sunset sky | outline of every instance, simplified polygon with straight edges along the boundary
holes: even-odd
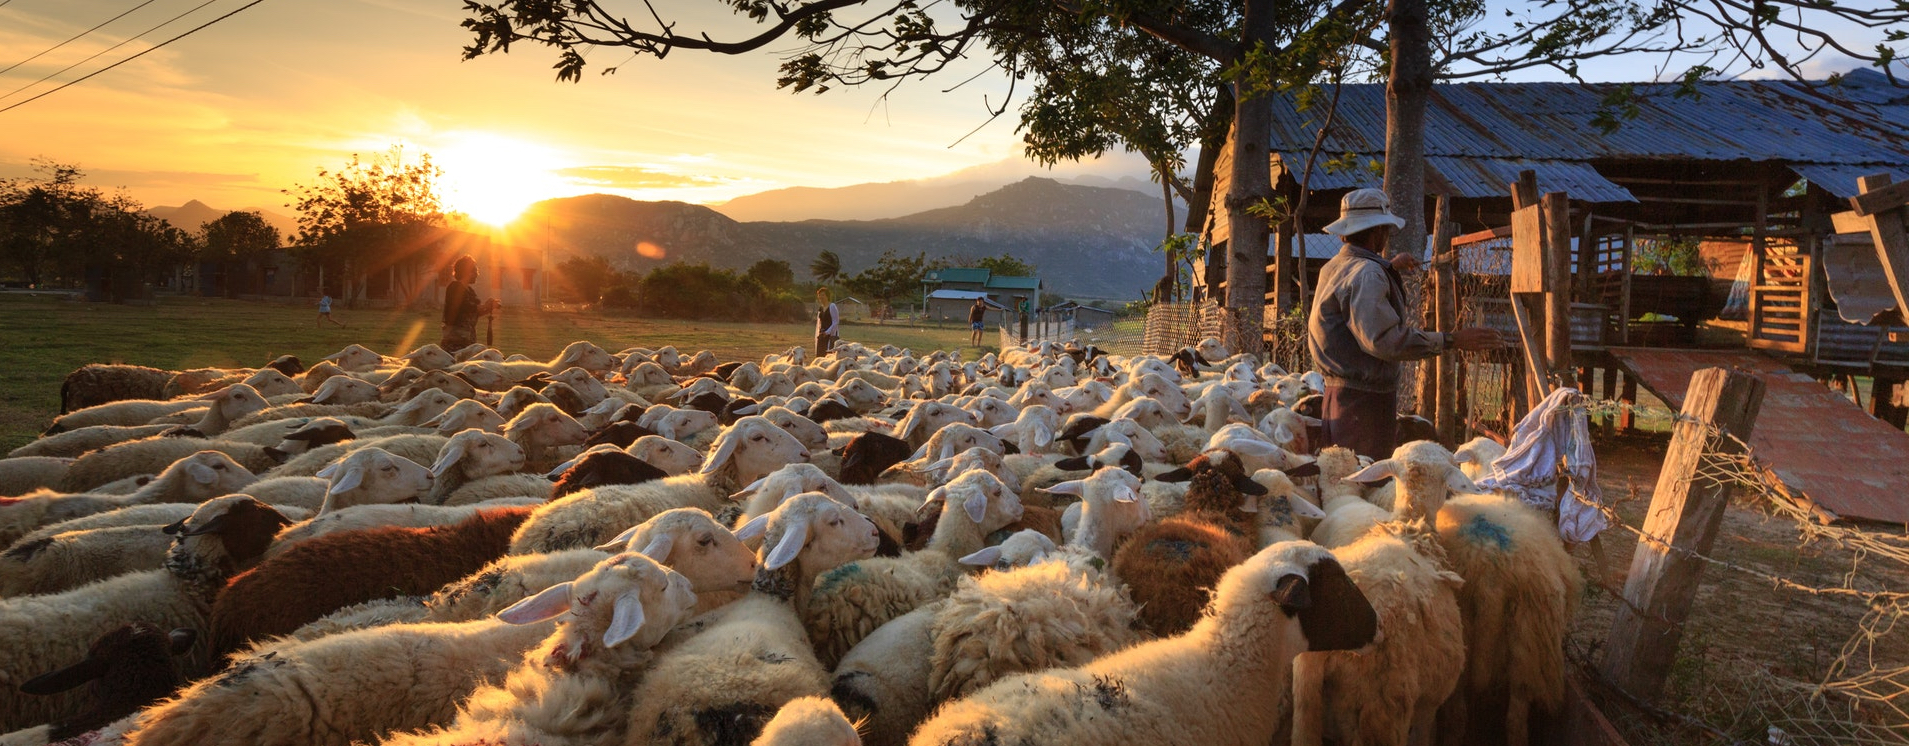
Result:
[[[270,0],[123,67],[0,115],[0,176],[26,175],[35,156],[79,164],[95,186],[124,187],[147,205],[175,205],[194,198],[220,208],[265,207],[290,214],[281,190],[357,153],[374,154],[397,142],[432,153],[444,170],[449,204],[481,219],[505,217],[535,199],[602,191],[638,198],[711,202],[784,186],[830,186],[921,178],[977,167],[998,171],[1033,171],[1019,159],[1012,113],[963,140],[985,117],[983,98],[998,103],[1006,84],[989,76],[949,94],[942,90],[967,74],[905,85],[884,103],[876,90],[837,89],[821,96],[791,94],[773,87],[779,56],[772,51],[730,58],[682,51],[662,62],[607,48],[591,52],[592,67],[621,66],[614,76],[587,72],[582,84],[554,83],[549,50],[526,45],[511,53],[461,63],[459,50],[469,39],[456,0]],[[249,0],[156,0],[103,29],[0,76],[0,93],[14,91],[202,3],[207,7],[65,74],[0,98],[3,108],[244,5]],[[12,64],[138,4],[138,0],[11,0],[0,6],[0,68]],[[757,28],[710,1],[664,6],[703,8],[683,26],[732,30],[731,38]],[[1648,61],[1598,69],[1601,79],[1649,79]],[[1086,168],[1107,175],[1145,172],[1135,159],[1120,159]]]

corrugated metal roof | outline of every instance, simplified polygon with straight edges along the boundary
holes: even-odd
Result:
[[[1696,97],[1678,95],[1676,84],[1633,84],[1633,92],[1640,97],[1637,116],[1608,134],[1594,122],[1604,100],[1619,84],[1537,83],[1461,83],[1434,86],[1426,117],[1425,145],[1429,166],[1458,192],[1468,196],[1499,196],[1521,167],[1539,171],[1542,190],[1546,172],[1575,197],[1603,201],[1632,201],[1631,194],[1589,169],[1563,166],[1597,160],[1653,160],[1770,161],[1800,165],[1896,164],[1909,169],[1909,89],[1890,86],[1879,73],[1858,70],[1837,86],[1821,84],[1814,88],[1788,80],[1701,83]],[[1356,84],[1342,86],[1333,126],[1320,151],[1324,159],[1350,153],[1369,158],[1383,158],[1386,120],[1384,84]],[[1291,97],[1275,97],[1272,102],[1274,122],[1270,149],[1289,163],[1302,164],[1325,113],[1323,107],[1300,113]],[[1315,167],[1314,189],[1333,189],[1374,185],[1378,179],[1365,170],[1323,175]],[[1845,170],[1823,173],[1840,178]],[[1832,192],[1850,188],[1832,184]]]
[[[986,293],[975,291],[967,291],[944,289],[939,289],[929,293],[927,298],[958,300],[973,300],[987,297]]]
[[[997,275],[989,277],[986,283],[986,287],[993,289],[1026,290],[1033,290],[1040,288],[1040,280],[1035,277],[1009,276],[1001,276]]]
[[[1791,164],[1790,168],[1803,178],[1822,187],[1839,198],[1853,197],[1858,194],[1858,181],[1861,177],[1882,173],[1888,173],[1894,181],[1902,181],[1909,176],[1909,166],[1880,164]]]

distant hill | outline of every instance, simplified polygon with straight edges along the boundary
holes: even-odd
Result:
[[[183,205],[174,207],[161,206],[148,209],[147,213],[167,221],[175,227],[190,232],[197,232],[204,224],[217,219],[232,211],[214,208],[196,200],[191,200]],[[242,208],[242,211],[259,212],[267,223],[278,229],[282,237],[289,238],[297,229],[297,219],[262,208]]]
[[[1008,253],[1037,265],[1050,290],[1074,297],[1131,299],[1153,284],[1160,262],[1151,249],[1160,242],[1163,222],[1160,201],[1134,190],[1066,185],[1051,179],[1032,177],[969,199],[966,203],[882,220],[807,220],[799,222],[739,222],[710,208],[678,202],[643,202],[602,194],[545,201],[532,206],[515,224],[520,236],[541,234],[546,217],[554,262],[566,254],[597,254],[623,268],[644,271],[671,261],[705,262],[715,266],[742,269],[766,257],[786,261],[805,279],[808,265],[823,249],[837,252],[848,274],[870,267],[884,251],[976,258]]]
[[[992,164],[927,179],[861,184],[833,188],[807,187],[781,188],[740,197],[712,206],[715,210],[738,221],[871,220],[906,216],[926,210],[962,205],[971,199],[1030,176],[1040,168],[1022,160],[1009,164]],[[1065,184],[1123,189],[1151,196],[1160,194],[1158,185],[1134,176],[1110,177],[1082,174],[1071,176],[1035,176]]]

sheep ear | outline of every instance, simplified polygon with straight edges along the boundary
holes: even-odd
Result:
[[[733,501],[739,501],[752,495],[760,489],[768,479],[768,475],[756,480],[739,491],[731,495],[729,499]]]
[[[90,656],[74,664],[30,679],[20,684],[18,688],[23,693],[43,696],[63,693],[100,678],[107,673],[107,662],[103,659]]]
[[[1085,470],[1091,468],[1090,456],[1081,456],[1064,459],[1054,464],[1055,468],[1065,471],[1076,471]]]
[[[753,403],[736,409],[734,413],[747,416],[758,414],[761,408],[760,403]]]
[[[1055,434],[1053,428],[1044,423],[1036,425],[1034,435],[1034,443],[1037,448],[1045,448],[1051,445],[1055,439]]]
[[[672,549],[675,537],[667,532],[659,532],[657,536],[652,537],[649,541],[639,552],[660,564],[665,563]]]
[[[336,495],[348,492],[359,487],[362,483],[365,472],[363,466],[352,466],[344,471],[332,484],[327,493],[329,495]]]
[[[522,600],[498,612],[496,616],[499,620],[512,625],[524,625],[533,624],[552,619],[570,610],[571,606],[573,581],[554,585],[531,597]]]
[[[917,521],[925,520],[933,513],[939,512],[941,503],[945,503],[947,496],[946,486],[934,488],[924,499],[923,502],[916,512]]]
[[[988,567],[993,566],[1000,558],[1002,554],[1001,548],[997,545],[985,547],[978,551],[960,558],[958,562],[965,565]]]
[[[1015,432],[1015,427],[1016,423],[1011,422],[1000,424],[988,429],[989,432],[997,437],[1005,438],[1012,436]]]
[[[1488,492],[1457,468],[1447,469],[1445,481],[1449,489],[1456,492],[1476,494]]]
[[[734,531],[736,538],[742,541],[749,541],[762,536],[766,531],[770,518],[770,514],[763,514],[750,520]]]
[[[1126,484],[1119,484],[1116,489],[1113,496],[1115,502],[1131,503],[1138,502],[1142,502],[1138,493],[1130,486]]]
[[[762,565],[764,569],[771,570],[779,569],[795,560],[807,542],[810,526],[810,520],[806,515],[792,521],[787,527],[779,542],[765,557]]]
[[[187,474],[196,482],[208,485],[214,483],[218,477],[216,471],[210,467],[199,463],[189,463],[185,468]]]
[[[1050,494],[1065,494],[1079,496],[1084,496],[1085,480],[1071,480],[1058,483],[1042,490]]]
[[[1287,424],[1282,422],[1275,427],[1271,435],[1274,441],[1282,446],[1292,442],[1297,438],[1297,435],[1289,428]]]
[[[1234,479],[1234,486],[1243,494],[1253,496],[1263,496],[1268,494],[1268,490],[1264,486],[1253,480],[1247,477],[1242,476]]]
[[[328,479],[339,471],[342,466],[342,461],[333,461],[316,471],[314,476]]]
[[[898,430],[895,436],[899,439],[905,440],[909,439],[911,433],[919,424],[922,418],[919,416],[920,410],[920,406],[910,410],[899,425]]]
[[[608,542],[594,547],[598,551],[602,551],[614,553],[623,551],[630,539],[641,529],[640,525],[627,529]]]
[[[1288,574],[1279,579],[1275,588],[1270,595],[1272,599],[1289,616],[1296,616],[1302,611],[1311,607],[1311,599],[1307,581],[1304,576],[1296,574]]]
[[[1322,427],[1324,423],[1322,419],[1300,414],[1299,416],[1304,425],[1310,427]]]
[[[1316,461],[1299,465],[1283,471],[1288,477],[1299,478],[1316,476],[1320,474],[1320,469]]]
[[[437,460],[429,469],[433,477],[441,477],[454,465],[464,457],[466,450],[466,442],[459,440],[454,440],[447,444]]]
[[[1359,471],[1345,477],[1346,481],[1370,484],[1381,482],[1386,479],[1398,476],[1398,463],[1390,458],[1375,462]]]
[[[1190,480],[1192,476],[1192,471],[1184,467],[1180,467],[1157,475],[1153,478],[1157,481],[1162,482],[1177,483],[1186,482]]]
[[[1289,494],[1286,499],[1293,513],[1299,517],[1314,519],[1323,519],[1327,516],[1322,509],[1309,501],[1295,494]]]
[[[716,450],[704,463],[699,472],[706,475],[714,473],[724,467],[733,456],[743,436],[737,429],[733,428],[726,432],[718,439]],[[673,435],[665,435],[659,430],[658,434],[667,439],[674,440]]]
[[[615,599],[611,621],[604,634],[603,643],[606,648],[613,648],[635,636],[641,629],[645,620],[645,614],[639,593],[634,590],[620,595]]]
[[[946,469],[952,467],[953,458],[944,458],[921,467],[914,471],[921,472],[932,472]]]
[[[1251,494],[1246,494],[1237,509],[1244,513],[1254,514],[1260,512],[1259,505],[1259,495]]]
[[[971,520],[979,525],[985,517],[988,505],[986,491],[977,488],[972,490],[963,500],[963,506]]]

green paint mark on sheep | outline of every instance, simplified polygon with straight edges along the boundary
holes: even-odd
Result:
[[[837,586],[857,579],[864,575],[864,571],[860,564],[852,562],[838,567],[825,573],[821,576],[814,589],[817,592],[826,592],[832,590]]]
[[[1480,545],[1494,544],[1498,551],[1509,551],[1512,544],[1512,539],[1507,529],[1491,521],[1485,515],[1475,515],[1460,531],[1460,535],[1469,542]]]

